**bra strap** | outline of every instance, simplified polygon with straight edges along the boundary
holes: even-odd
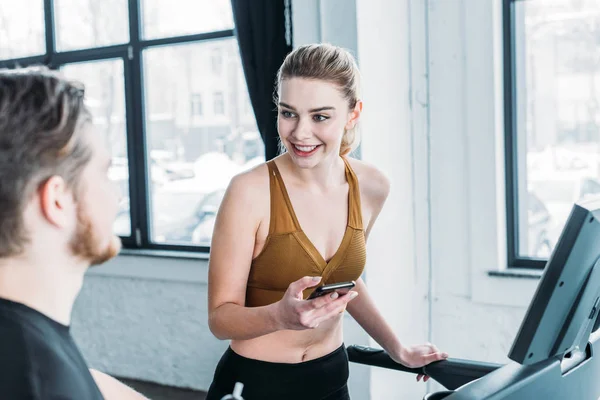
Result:
[[[342,157],[346,166],[346,176],[349,186],[349,216],[348,225],[356,229],[363,229],[362,213],[360,191],[358,179],[346,157]]]
[[[299,227],[294,213],[283,181],[274,160],[267,161],[269,174],[270,188],[270,220],[269,235],[298,231]]]

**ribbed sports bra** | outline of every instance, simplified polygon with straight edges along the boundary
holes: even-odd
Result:
[[[366,261],[366,246],[363,228],[359,187],[357,178],[347,159],[342,157],[345,163],[346,178],[349,184],[348,203],[348,221],[341,244],[331,259],[327,262],[301,229],[282,178],[273,159],[267,162],[270,184],[270,220],[269,231],[264,247],[258,256],[252,261],[246,290],[246,306],[251,307],[267,305],[280,300],[291,283],[305,276],[322,276],[321,284],[325,284],[356,280],[362,275]],[[315,288],[310,288],[304,291],[304,298],[308,297]]]

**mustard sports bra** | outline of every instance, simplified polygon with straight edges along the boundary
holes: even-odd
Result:
[[[348,221],[341,244],[332,258],[327,262],[301,229],[297,219],[284,183],[274,160],[267,162],[270,181],[270,221],[269,232],[263,250],[252,262],[247,285],[246,306],[251,307],[267,305],[280,300],[291,283],[305,276],[322,276],[321,284],[326,284],[353,280],[357,280],[363,272],[366,261],[366,246],[363,228],[359,187],[357,178],[347,159],[342,157],[345,163],[346,178],[349,184],[348,205]],[[315,288],[310,288],[304,291],[305,299]]]

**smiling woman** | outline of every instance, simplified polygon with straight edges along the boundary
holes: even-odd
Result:
[[[324,44],[300,46],[287,56],[279,71],[276,98],[279,112],[277,127],[284,154],[234,177],[225,194],[215,222],[209,267],[209,326],[215,337],[231,340],[231,345],[219,363],[207,399],[217,400],[231,391],[236,381],[244,384],[244,399],[299,398],[346,400],[350,398],[347,386],[349,372],[348,360],[343,341],[342,316],[346,308],[357,322],[398,362],[414,368],[447,357],[433,345],[403,346],[375,307],[361,278],[366,262],[366,239],[388,196],[389,182],[377,168],[347,156],[358,144],[355,132],[362,109],[359,93],[359,73],[353,57],[344,49]],[[356,281],[355,289],[309,299],[316,285],[338,283]]]

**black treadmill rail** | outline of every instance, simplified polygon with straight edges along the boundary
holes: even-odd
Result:
[[[428,375],[449,390],[454,390],[472,381],[480,378],[501,367],[503,365],[492,363],[488,363],[466,360],[450,358],[432,363],[424,367],[418,368],[409,368],[397,363],[383,350],[363,346],[351,345],[347,349],[349,360],[356,363],[373,366],[397,370],[409,373]]]

